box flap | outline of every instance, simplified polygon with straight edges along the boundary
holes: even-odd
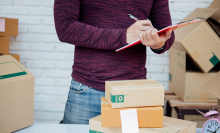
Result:
[[[220,6],[220,0],[215,0],[210,4],[209,8],[219,8]]]
[[[189,13],[191,14],[187,16],[184,20],[185,21],[197,18],[204,19],[204,20],[210,17],[214,14],[220,9],[218,8],[197,8],[191,13]]]
[[[216,19],[216,15],[215,13],[220,10],[217,8],[198,8],[194,10],[191,14],[186,17],[183,21],[185,21],[198,18],[206,20],[208,18],[212,16]],[[199,25],[204,21],[199,21],[199,22],[194,23],[179,29],[175,30],[175,39],[180,42],[187,36]]]
[[[218,72],[214,77],[205,84],[202,88],[219,99],[220,99],[220,72]]]
[[[172,46],[172,48],[174,48],[187,53],[187,51],[180,42],[179,42],[175,40]]]
[[[23,66],[14,58],[10,55],[6,55],[4,56],[0,56],[0,84],[3,83],[9,82],[22,79],[30,78],[35,77]]]

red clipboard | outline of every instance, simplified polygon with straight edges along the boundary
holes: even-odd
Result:
[[[157,32],[159,34],[163,33],[170,29],[175,30],[183,27],[192,23],[198,22],[199,21],[203,19],[193,19],[195,20],[190,20],[178,23],[164,28]],[[141,40],[139,39],[125,46],[118,49],[116,49],[116,52],[120,51],[125,49],[136,45],[141,43]]]

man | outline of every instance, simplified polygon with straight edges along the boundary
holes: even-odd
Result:
[[[105,81],[110,80],[146,79],[146,70],[145,66],[146,62],[146,46],[150,47],[154,52],[159,54],[164,52],[170,48],[174,40],[174,33],[170,30],[164,34],[159,36],[156,32],[165,27],[171,25],[171,19],[168,4],[168,0],[55,0],[54,11],[55,24],[58,37],[60,41],[76,45],[75,46],[75,51],[71,85],[65,110],[63,123],[80,124],[88,124],[90,118],[100,115],[101,109],[101,97],[104,97],[105,85]],[[128,44],[140,38],[142,43],[140,44],[116,53],[115,50]],[[127,15],[131,14],[141,20],[136,22]]]

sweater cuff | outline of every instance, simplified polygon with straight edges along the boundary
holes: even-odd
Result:
[[[156,49],[152,49],[151,47],[151,49],[154,53],[158,53],[159,54],[163,52],[166,46],[166,41],[164,45],[162,48]]]

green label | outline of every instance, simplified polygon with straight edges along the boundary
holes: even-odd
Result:
[[[8,62],[0,63],[0,68],[3,69],[4,69],[4,68],[9,66],[10,68],[10,66],[19,67],[20,71],[19,69],[20,72],[14,72],[16,71],[13,72],[13,69],[9,69],[11,70],[7,72],[8,71],[4,71],[5,73],[6,74],[0,75],[0,80],[3,79],[15,77],[25,75],[27,74],[16,62],[12,61],[10,62]],[[11,72],[13,73],[7,74],[10,72]],[[15,70],[17,71],[17,69]]]
[[[0,80],[3,79],[14,77],[25,75],[28,74],[24,71],[22,72],[15,73],[4,75],[2,75],[0,76]]]
[[[89,130],[89,133],[103,133],[105,132],[100,132],[93,130]]]
[[[182,54],[178,52],[177,51],[177,55],[184,58],[184,54]]]
[[[183,65],[179,63],[177,63],[177,67],[182,68],[180,69],[184,69],[184,65]]]
[[[169,81],[172,82],[172,74],[169,73]]]
[[[195,18],[197,19],[201,19],[205,20],[205,18],[199,17]]]
[[[124,101],[124,95],[112,95],[111,93],[111,102],[114,103],[123,103]]]
[[[210,61],[213,65],[213,66],[217,65],[220,61],[217,56],[213,53],[213,57],[209,59],[211,60]]]

